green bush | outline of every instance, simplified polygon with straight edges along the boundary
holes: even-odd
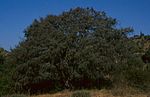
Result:
[[[72,94],[71,97],[91,97],[90,92],[83,90],[79,91],[77,91]]]
[[[128,70],[127,76],[126,76],[130,86],[132,86],[140,89],[146,91],[150,90],[150,77],[149,74],[150,76],[150,71],[146,70],[148,71],[145,70],[145,71],[141,69],[136,69],[138,70],[135,69],[133,70]]]

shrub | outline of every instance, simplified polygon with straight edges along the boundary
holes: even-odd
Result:
[[[148,90],[146,91],[150,90],[150,84],[149,86],[150,82],[150,79],[149,74],[150,76],[150,71],[147,70],[147,71],[142,70],[138,69],[139,70],[133,69],[135,70],[129,70],[127,76],[128,82],[129,80],[129,85],[140,89],[145,91]]]

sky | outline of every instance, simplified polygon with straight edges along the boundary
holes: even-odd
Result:
[[[60,14],[64,11],[68,11],[70,8],[83,7],[92,7],[97,10],[100,11],[104,11],[108,14],[107,15],[117,19],[118,21],[118,27],[133,27],[134,29],[134,34],[138,34],[142,31],[145,34],[150,34],[150,0],[0,0],[0,47],[2,47],[8,50],[15,47],[24,37],[24,35],[23,31],[31,24],[34,19],[39,19],[40,17],[44,17],[48,15],[48,14],[52,14],[56,15]]]

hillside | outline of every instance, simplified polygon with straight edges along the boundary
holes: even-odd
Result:
[[[131,38],[138,46],[139,47],[139,51],[137,51],[142,53],[142,54],[147,51],[150,47],[150,35],[146,35],[143,34],[139,35],[135,35],[135,36]]]

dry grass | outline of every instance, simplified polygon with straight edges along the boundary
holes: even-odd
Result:
[[[111,91],[113,90],[99,90],[101,91],[96,91],[92,92],[92,97],[147,97],[147,96],[141,93],[142,94],[136,93],[138,94],[132,94],[128,93],[124,94],[126,93],[122,94],[121,94],[118,92],[115,93],[117,94],[111,93],[115,90]]]
[[[123,93],[122,94],[123,90],[124,89],[120,90],[108,90],[102,89],[104,90],[90,90],[90,92],[92,96],[93,97],[148,97],[148,96],[139,92],[134,92],[136,91],[132,92],[131,91],[133,90],[130,89],[127,91]],[[30,96],[33,97],[70,97],[72,93],[72,92],[65,90],[67,91],[58,92],[60,93],[51,94],[37,95],[38,96],[34,95],[36,96]],[[114,92],[116,93],[111,93]]]
[[[38,95],[30,96],[33,97],[70,97],[71,95],[73,93],[67,90],[53,94],[48,94]]]

